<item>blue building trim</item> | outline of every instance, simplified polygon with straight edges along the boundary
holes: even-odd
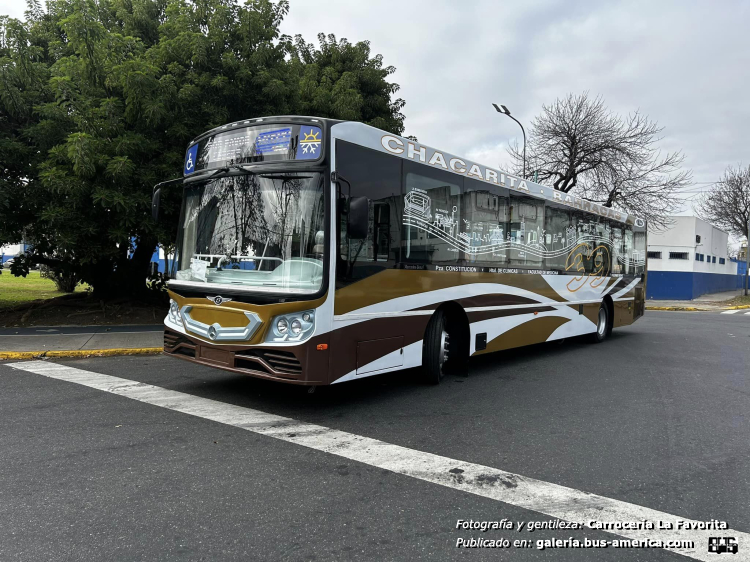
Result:
[[[648,271],[646,299],[669,300],[691,300],[704,294],[735,290],[742,287],[743,279],[742,275],[698,272]]]
[[[744,276],[746,271],[747,265],[745,260],[740,261],[735,259],[731,259],[731,261],[737,264],[737,271],[738,275],[740,275]]]

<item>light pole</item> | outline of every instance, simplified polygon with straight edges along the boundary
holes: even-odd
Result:
[[[509,117],[517,123],[518,123],[521,128],[523,136],[523,179],[526,179],[526,138],[525,131],[521,123],[511,115],[510,110],[506,106],[493,103],[493,105],[497,112],[507,115]]]
[[[748,281],[750,274],[750,218],[747,225],[747,239],[745,251],[746,270],[745,274],[744,287],[744,295],[748,297]]]

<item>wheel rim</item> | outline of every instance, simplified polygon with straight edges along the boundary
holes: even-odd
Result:
[[[598,316],[598,324],[597,329],[599,336],[603,336],[605,333],[607,325],[607,314],[605,308],[600,308]]]
[[[439,358],[439,364],[442,371],[444,365],[447,361],[449,357],[449,336],[446,330],[444,328],[441,333],[440,343]]]

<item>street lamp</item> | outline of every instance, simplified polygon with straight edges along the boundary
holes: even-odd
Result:
[[[521,128],[523,135],[523,142],[524,140],[523,149],[523,179],[526,179],[526,138],[525,131],[521,123],[511,115],[510,110],[506,106],[493,103],[493,105],[497,112],[507,115],[509,117],[517,123],[518,123]]]

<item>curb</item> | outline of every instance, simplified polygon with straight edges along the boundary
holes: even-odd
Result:
[[[735,310],[750,309],[750,305],[738,305],[738,306],[710,308],[706,308],[686,306],[646,306],[646,310],[669,311],[718,311]]]
[[[670,307],[650,306],[646,306],[646,310],[670,311],[707,311],[711,309],[706,309],[694,307]]]
[[[18,360],[48,358],[79,358],[94,357],[117,356],[140,355],[158,354],[163,351],[163,347],[152,347],[150,348],[120,348],[93,350],[69,350],[47,351],[7,352],[0,352],[0,360]]]

